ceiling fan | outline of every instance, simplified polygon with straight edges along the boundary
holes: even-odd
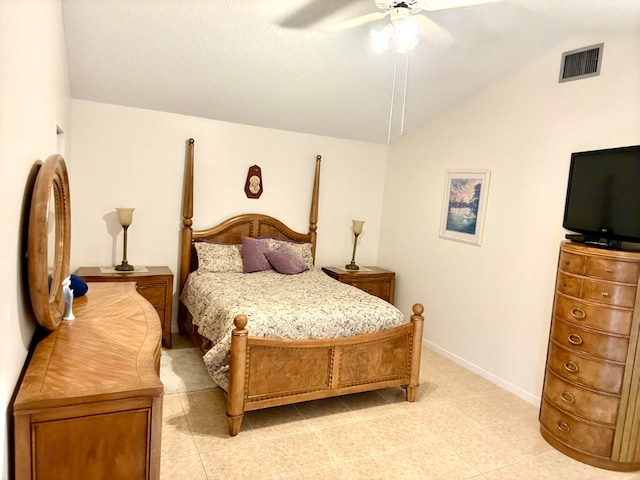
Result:
[[[390,44],[394,44],[398,52],[402,52],[412,49],[418,44],[420,29],[414,20],[418,20],[423,30],[438,31],[448,36],[440,27],[424,15],[415,15],[424,12],[430,12],[498,2],[503,0],[373,0],[378,10],[367,14],[362,15],[325,26],[322,30],[330,32],[342,31],[354,28],[377,21],[389,16],[390,22],[381,29],[372,31],[373,40],[383,48],[389,48]],[[317,8],[317,3],[308,4],[308,10],[305,14],[313,13],[315,17],[313,24],[322,17],[322,12]],[[335,1],[334,7],[342,8],[351,3],[355,3],[354,0]],[[326,11],[327,16],[331,13]]]

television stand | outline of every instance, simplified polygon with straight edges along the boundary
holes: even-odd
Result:
[[[583,244],[594,247],[598,248],[611,249],[619,249],[621,245],[621,241],[606,238],[602,238],[595,236],[591,236],[580,234],[566,234],[564,237],[572,242]]]

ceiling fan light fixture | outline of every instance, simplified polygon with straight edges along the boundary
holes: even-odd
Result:
[[[419,30],[417,26],[410,17],[410,12],[408,8],[404,7],[399,7],[391,10],[391,23],[387,24],[382,30],[373,30],[371,34],[376,45],[388,50],[391,40],[395,45],[398,53],[403,53],[414,48],[418,44],[419,38]]]
[[[393,25],[388,24],[381,30],[371,30],[371,36],[375,45],[385,50],[388,50],[390,45],[390,41],[393,35],[394,31]]]
[[[394,25],[394,31],[392,38],[396,45],[398,53],[403,53],[414,48],[418,44],[419,38],[419,30],[415,23],[410,19],[409,18],[398,24]]]

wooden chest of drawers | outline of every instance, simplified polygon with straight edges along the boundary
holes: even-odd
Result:
[[[356,271],[351,271],[335,267],[323,267],[322,270],[328,275],[343,283],[347,283],[393,304],[394,300],[395,280],[395,273],[378,267],[368,266]]]
[[[161,333],[156,311],[136,290],[134,283],[91,283],[88,293],[74,302],[75,321],[63,321],[58,328],[39,341],[30,360],[13,405],[15,448],[15,480],[158,480],[160,473],[160,453],[163,386],[159,378],[159,366],[161,350]]]
[[[640,253],[604,250],[570,243],[563,243],[560,250],[554,305],[540,415],[541,433],[548,442],[559,450],[580,461],[602,468],[624,471],[640,469],[640,352],[638,341],[640,310],[637,292],[640,275]]]

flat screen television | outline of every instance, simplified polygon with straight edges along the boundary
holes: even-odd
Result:
[[[634,146],[572,153],[563,223],[564,228],[579,235],[566,235],[569,239],[603,247],[618,248],[621,242],[629,242],[640,243],[640,145]]]

